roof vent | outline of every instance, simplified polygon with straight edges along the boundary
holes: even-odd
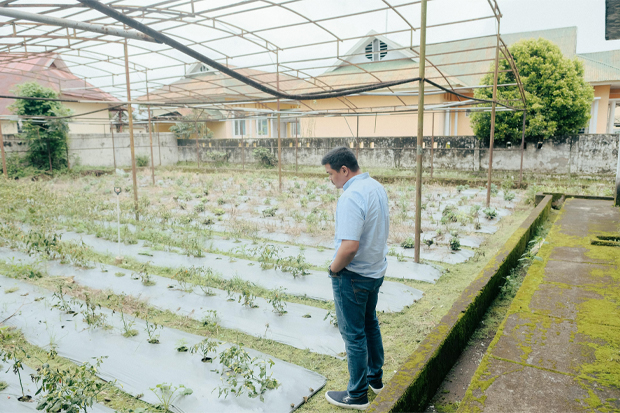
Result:
[[[378,61],[382,59],[387,55],[387,51],[388,47],[386,43],[377,39],[375,39],[367,45],[365,49],[366,55],[365,53],[366,58],[372,61]]]

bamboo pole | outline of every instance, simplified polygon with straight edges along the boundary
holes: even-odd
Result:
[[[130,102],[127,106],[128,116],[130,142],[131,158],[132,169],[133,187],[134,204],[136,221],[139,221],[138,191],[135,152],[133,122],[133,114]],[[124,40],[124,47],[125,71],[126,78],[127,100],[131,101],[130,79],[129,72],[129,60],[127,40]]]
[[[498,16],[497,21],[497,40],[495,58],[494,78],[493,89],[493,104],[492,102],[491,121],[490,137],[489,156],[488,179],[487,187],[486,204],[487,208],[490,206],[491,190],[492,166],[493,158],[493,150],[495,130],[496,112],[497,87],[498,81],[499,50],[500,36],[500,20]]]
[[[422,0],[421,5],[420,49],[419,60],[419,76],[420,78],[419,85],[418,118],[416,168],[416,203],[414,261],[420,263],[420,245],[422,198],[422,156],[424,117],[424,102],[426,50],[426,34],[427,0]]]
[[[8,175],[6,163],[6,156],[4,146],[4,142],[1,124],[1,121],[0,123],[0,149],[2,160],[2,162],[3,174],[6,179],[8,179]]]

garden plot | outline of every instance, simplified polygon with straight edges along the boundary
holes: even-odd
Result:
[[[181,286],[171,279],[154,275],[149,275],[154,285],[146,286],[138,279],[131,278],[132,272],[115,266],[104,265],[91,269],[80,269],[54,261],[41,262],[49,276],[72,277],[78,284],[95,289],[110,291],[118,295],[129,295],[146,301],[150,306],[189,317],[199,321],[216,322],[223,327],[233,329],[255,336],[274,340],[301,349],[307,349],[313,352],[338,357],[345,351],[343,341],[337,328],[330,323],[328,311],[315,307],[294,303],[278,302],[283,314],[274,313],[274,307],[266,299],[255,297],[250,299],[252,304],[243,305],[244,296],[212,288],[207,288],[208,296],[196,286],[187,285]],[[37,261],[28,255],[0,247],[0,258],[12,264],[21,263],[30,264]],[[170,288],[173,283],[175,288]]]
[[[194,266],[211,268],[219,273],[226,279],[233,279],[236,275],[243,280],[248,281],[268,289],[284,288],[288,294],[308,297],[324,301],[333,301],[333,297],[330,280],[325,273],[316,271],[308,271],[308,275],[294,277],[290,274],[272,269],[263,270],[253,261],[206,253],[204,257],[189,257],[165,251],[145,251],[143,247],[143,241],[135,245],[124,245],[122,249],[123,255],[144,263],[149,262],[158,266],[176,268]],[[387,312],[398,312],[412,304],[423,296],[423,292],[414,288],[398,283],[387,281],[381,287],[377,310]],[[118,244],[87,235],[70,232],[63,232],[63,240],[83,241],[87,246],[100,253],[118,255]]]
[[[131,322],[139,332],[137,336],[125,337],[122,333],[127,327],[119,316],[106,309],[97,310],[91,309],[82,314],[67,314],[65,306],[85,305],[83,301],[74,300],[70,303],[54,298],[50,292],[24,282],[0,276],[0,286],[5,289],[10,288],[15,292],[8,294],[0,294],[0,317],[4,318],[16,314],[4,323],[19,328],[28,342],[43,348],[55,347],[59,355],[80,363],[89,361],[94,357],[107,356],[99,370],[99,376],[105,380],[116,379],[126,392],[135,396],[141,395],[142,400],[155,405],[160,403],[157,393],[149,389],[165,383],[194,389],[193,393],[174,400],[170,409],[176,412],[219,412],[224,411],[247,412],[287,412],[293,410],[324,386],[326,379],[318,374],[277,359],[268,371],[279,385],[264,392],[264,402],[246,395],[238,396],[218,397],[218,387],[225,387],[226,368],[221,356],[242,348],[218,342],[215,351],[211,352],[212,362],[201,362],[201,355],[178,351],[179,348],[189,348],[204,341],[203,337],[168,328],[157,329],[149,337],[158,339],[159,344],[150,344],[144,331],[148,324],[142,320],[125,316],[125,322]],[[248,357],[267,362],[267,355],[248,349]],[[253,366],[246,361],[243,370],[246,374],[258,373],[259,364]]]
[[[20,371],[21,379],[21,383],[18,375],[13,373],[10,369],[8,371],[5,364],[0,370],[0,382],[5,382],[7,385],[6,389],[0,391],[0,412],[15,413],[33,413],[38,412],[37,407],[38,404],[35,397],[36,387],[30,378],[36,371],[23,364],[23,370]],[[100,404],[96,403],[87,411],[95,413],[114,413],[114,410]],[[22,396],[22,387],[23,385],[23,391],[25,395],[29,395],[34,398],[29,402],[22,402],[17,399]]]

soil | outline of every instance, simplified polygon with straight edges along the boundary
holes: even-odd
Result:
[[[493,338],[492,336],[479,340],[470,342],[468,346],[463,352],[439,388],[426,410],[427,413],[434,412],[449,412],[456,411],[456,407],[463,398],[472,378]]]
[[[210,357],[203,357],[201,360],[201,361],[206,363],[207,362],[212,362],[212,358]]]
[[[32,400],[32,396],[28,395],[26,395],[18,397],[18,401],[23,402],[31,402]]]

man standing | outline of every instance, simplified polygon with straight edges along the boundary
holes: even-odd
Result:
[[[346,391],[327,391],[325,395],[328,402],[339,407],[362,410],[368,407],[368,386],[376,395],[383,389],[382,379],[384,355],[379,323],[375,312],[380,287],[387,268],[387,241],[389,230],[389,212],[387,194],[382,185],[361,171],[353,152],[344,146],[332,150],[323,157],[322,162],[334,186],[345,189],[339,199],[336,211],[335,240],[336,253],[329,268],[329,275],[332,282],[338,327],[345,343],[350,379]]]

